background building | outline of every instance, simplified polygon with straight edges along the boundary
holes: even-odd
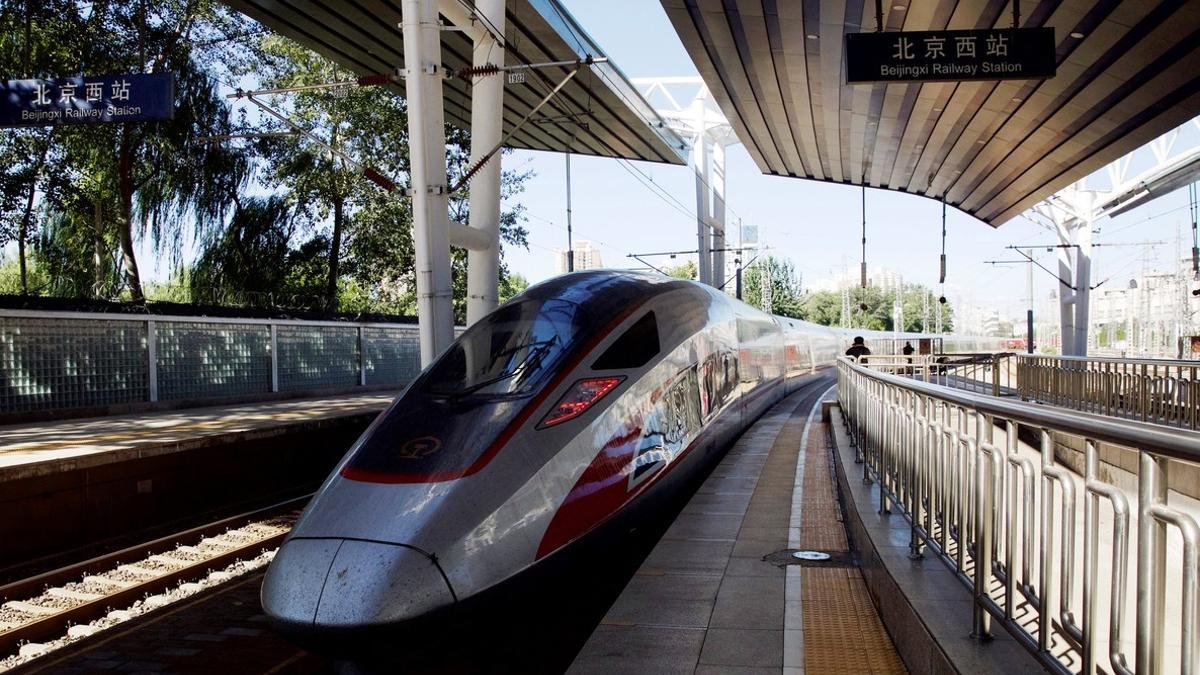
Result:
[[[592,242],[581,240],[574,243],[574,271],[602,268],[603,264],[600,251],[592,246]],[[568,272],[568,252],[564,250],[555,250],[556,264],[556,274],[563,274]]]

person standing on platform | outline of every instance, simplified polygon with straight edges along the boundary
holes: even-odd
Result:
[[[853,344],[846,350],[845,355],[851,357],[852,357],[861,362],[863,357],[871,354],[870,350],[865,344],[864,338],[860,336],[856,336],[853,341]]]

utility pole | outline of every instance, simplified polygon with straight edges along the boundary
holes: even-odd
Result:
[[[571,192],[571,153],[567,151],[566,156],[566,216],[568,241],[567,260],[567,272],[574,272],[574,256],[572,238],[572,215]]]
[[[1026,353],[1033,354],[1035,349],[1034,340],[1034,308],[1033,263],[1032,258],[1027,265],[1027,280],[1028,306],[1026,319],[1027,337],[1027,344]]]

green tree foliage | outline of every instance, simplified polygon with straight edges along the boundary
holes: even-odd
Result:
[[[179,256],[185,228],[202,234],[222,227],[233,196],[248,178],[245,156],[223,144],[207,142],[210,136],[231,131],[231,119],[216,84],[230,32],[243,31],[248,22],[212,0],[163,0],[155,3],[96,0],[88,4],[42,0],[26,3],[6,3],[1,22],[0,69],[42,77],[78,74],[171,72],[175,78],[175,116],[168,121],[73,125],[53,129],[12,132],[5,141],[26,146],[28,167],[13,173],[26,194],[42,191],[46,223],[55,221],[57,226],[45,228],[44,239],[73,273],[89,259],[93,269],[91,291],[109,295],[116,289],[103,289],[108,252],[99,250],[114,241],[119,248],[124,284],[134,302],[144,299],[134,241],[146,235],[167,255]],[[79,246],[85,227],[94,229],[89,246]],[[37,228],[23,216],[18,236]],[[13,188],[5,188],[4,207],[11,207]]]
[[[304,248],[320,240],[324,254],[324,306],[336,310],[344,299],[356,311],[416,312],[411,201],[365,178],[358,167],[367,167],[403,188],[408,184],[407,110],[403,99],[382,86],[311,90],[270,98],[270,105],[286,112],[292,121],[324,140],[334,152],[301,138],[273,139],[257,144],[264,159],[262,182],[279,191],[295,213],[295,235],[312,237],[308,242],[292,244]],[[286,38],[271,36],[262,39],[262,62],[255,70],[266,88],[290,87],[353,80],[354,75]],[[452,183],[467,170],[470,142],[467,132],[447,126],[447,169]],[[507,245],[527,246],[522,207],[517,205],[501,214],[501,239]],[[454,302],[457,320],[465,320],[466,288],[466,251],[453,250]],[[503,172],[502,197],[509,200],[520,193],[530,173]],[[450,201],[450,217],[462,223],[469,220],[466,194],[454,194]],[[502,267],[501,280],[508,274]]]
[[[690,259],[678,265],[665,267],[662,270],[669,276],[682,279],[695,280],[698,276],[698,272],[696,263]]]
[[[80,74],[170,72],[175,76],[175,118],[171,121],[81,125],[0,131],[0,245],[18,240],[16,287],[22,292],[141,300],[146,296],[134,249],[146,237],[177,270],[169,282],[154,285],[154,297],[207,303],[402,313],[416,312],[411,200],[366,179],[360,169],[367,166],[402,189],[408,186],[407,108],[393,87],[352,87],[269,97],[268,103],[335,148],[336,153],[296,136],[264,135],[252,140],[234,139],[244,132],[289,130],[286,126],[246,105],[230,108],[218,86],[283,87],[353,80],[355,75],[212,0],[120,0],[0,2],[0,69],[15,76],[50,77]],[[501,238],[506,246],[527,246],[522,206],[514,205],[531,173],[505,171],[501,193],[509,207],[501,214]],[[470,139],[466,132],[447,127],[447,158],[451,183],[468,171]],[[459,322],[466,317],[466,251],[453,250],[454,304]],[[502,300],[525,288],[525,279],[511,276],[502,260],[500,279]],[[469,219],[466,189],[451,196],[451,217],[465,223]],[[193,265],[181,260],[188,240],[201,249]]]
[[[760,308],[764,307],[762,290],[765,280],[769,280],[771,291],[771,313],[794,318],[804,319],[801,300],[802,293],[801,282],[790,260],[767,256],[758,260],[743,272],[743,301]]]
[[[893,304],[898,291],[891,289],[885,290],[875,286],[855,287],[848,290],[848,304],[851,316],[848,327],[887,331],[893,330]],[[943,305],[937,301],[937,296],[927,287],[917,284],[905,284],[901,292],[904,323],[900,330],[906,332],[935,332],[937,312],[942,312],[942,330],[947,333],[953,329],[953,313],[948,303]],[[819,291],[805,294],[801,299],[801,310],[798,318],[824,325],[843,325],[843,299],[841,291]]]

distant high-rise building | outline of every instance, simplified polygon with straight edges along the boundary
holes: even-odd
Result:
[[[591,241],[581,240],[574,243],[573,251],[574,255],[574,271],[602,268],[603,264],[600,251],[592,246]],[[563,274],[569,271],[568,252],[564,250],[556,250],[556,274]]]

